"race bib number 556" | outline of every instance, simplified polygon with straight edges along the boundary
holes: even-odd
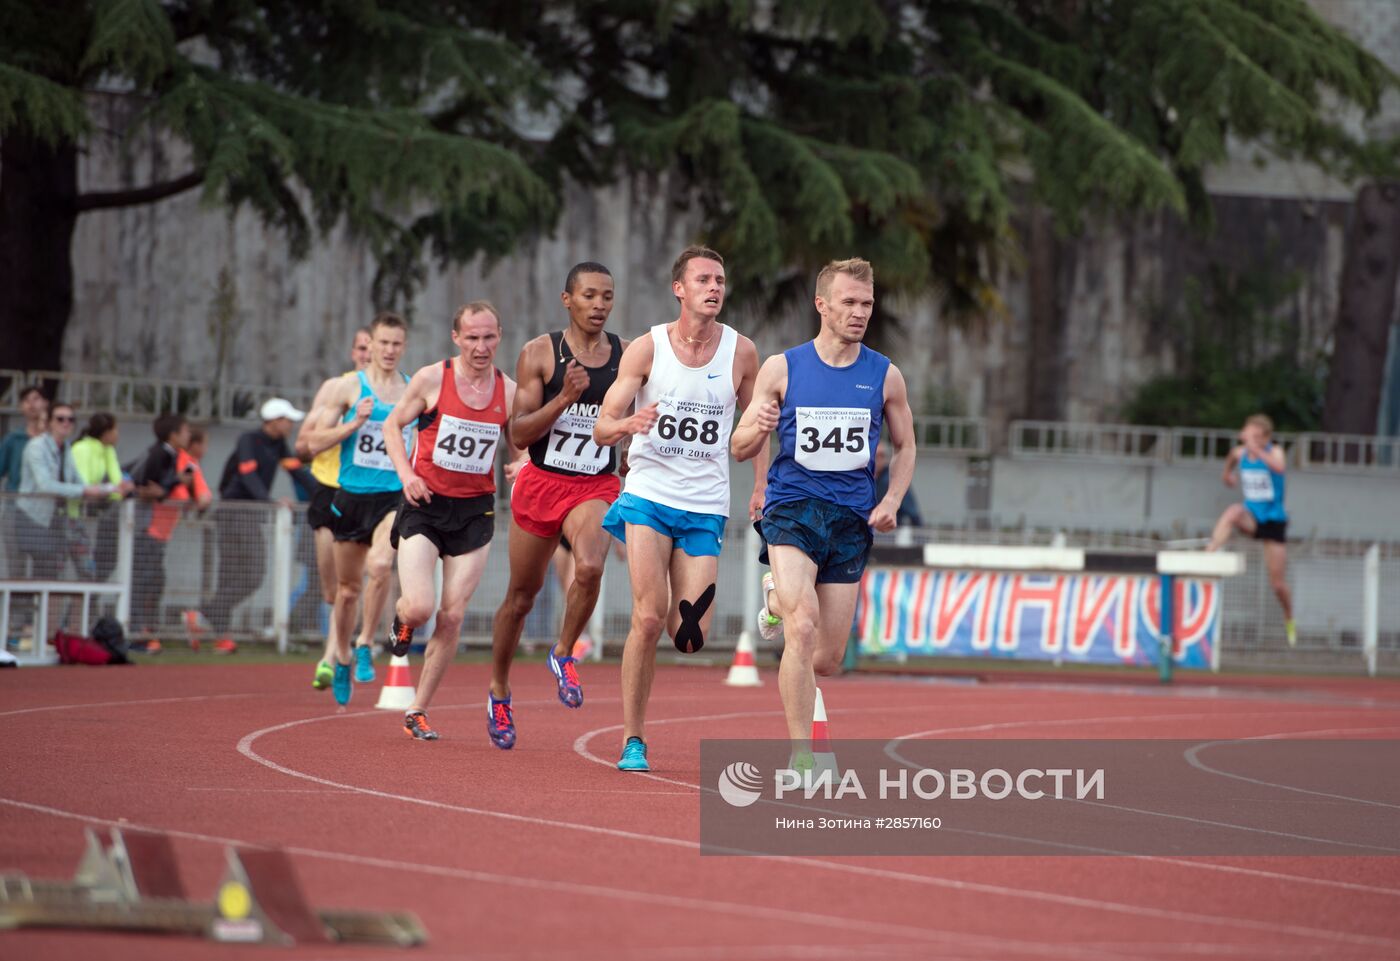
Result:
[[[871,419],[870,411],[866,408],[801,407],[796,408],[796,461],[805,468],[816,471],[846,471],[863,469],[869,464],[871,455],[868,441]]]
[[[440,424],[432,457],[433,463],[446,470],[472,474],[488,474],[492,468],[494,451],[499,440],[500,426],[443,415]]]

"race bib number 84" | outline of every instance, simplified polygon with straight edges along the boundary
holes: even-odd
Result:
[[[462,473],[477,474],[488,474],[491,470],[496,446],[499,440],[500,426],[443,415],[440,424],[432,457],[433,463],[446,470]]]
[[[353,448],[353,466],[365,469],[393,472],[394,468],[384,445],[383,422],[375,421],[367,421],[358,429]],[[411,428],[405,428],[403,432],[406,450],[411,450]]]
[[[796,461],[805,468],[816,471],[846,471],[864,469],[870,462],[871,454],[868,441],[871,418],[869,408],[796,407],[796,409]]]

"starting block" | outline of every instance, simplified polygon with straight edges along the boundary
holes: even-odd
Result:
[[[201,936],[222,942],[261,943],[281,945],[352,942],[408,947],[425,943],[428,937],[419,919],[410,912],[376,912],[313,909],[305,899],[290,858],[283,849],[226,848],[226,870],[213,904],[188,899],[169,834],[111,830],[105,847],[96,831],[86,828],[86,849],[72,881],[32,880],[20,874],[0,874],[0,929],[35,927],[141,931]]]

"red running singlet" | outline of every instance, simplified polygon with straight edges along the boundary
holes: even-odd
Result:
[[[494,368],[494,388],[488,403],[481,410],[468,406],[457,392],[451,358],[444,361],[442,385],[437,405],[419,416],[417,441],[414,452],[413,469],[433,493],[452,497],[465,498],[495,493],[494,467],[497,450],[502,441],[502,430],[507,421],[504,375]]]

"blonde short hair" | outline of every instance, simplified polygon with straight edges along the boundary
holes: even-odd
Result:
[[[829,298],[832,283],[836,275],[844,274],[859,282],[874,285],[874,277],[872,264],[862,258],[857,257],[844,260],[828,262],[821,270],[816,279],[816,297]]]
[[[1260,427],[1267,437],[1271,437],[1273,430],[1273,423],[1270,417],[1262,413],[1256,413],[1247,418],[1245,424],[1247,426],[1254,425]]]

